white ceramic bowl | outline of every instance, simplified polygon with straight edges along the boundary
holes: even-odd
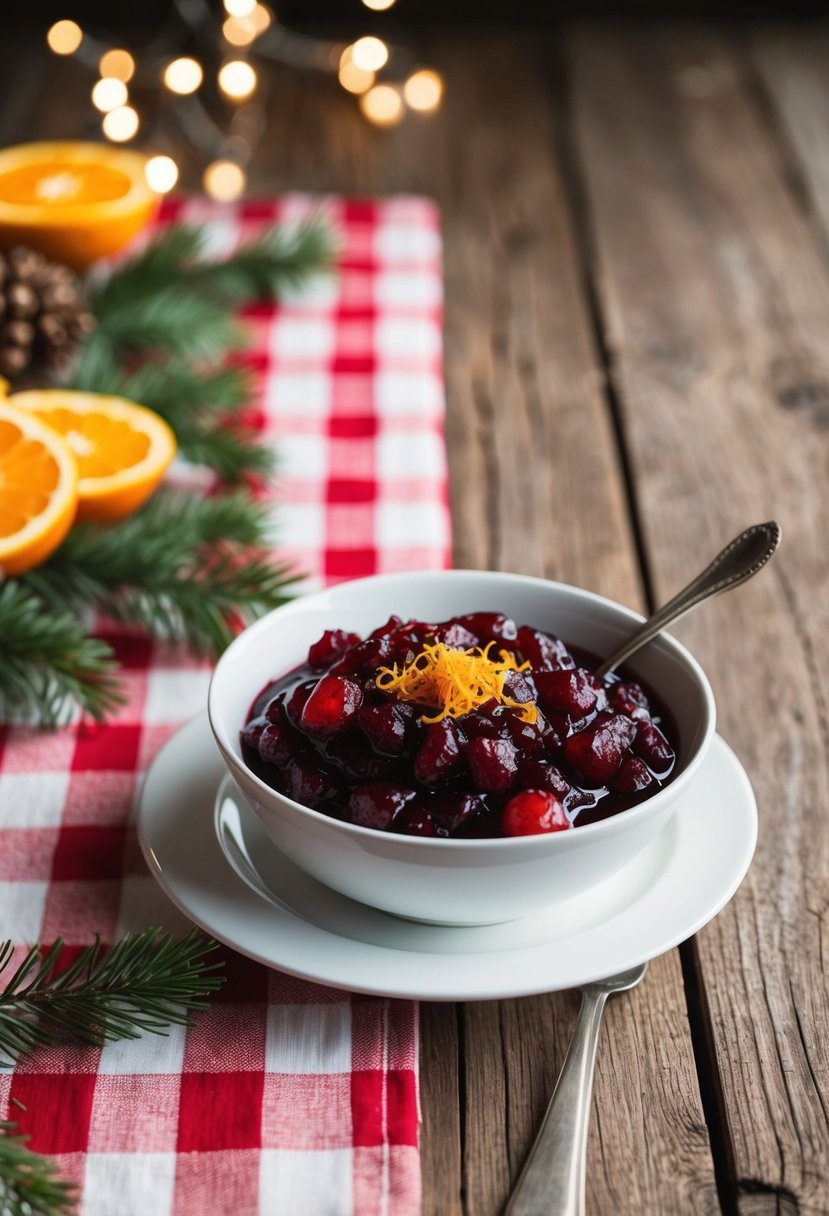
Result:
[[[663,634],[636,656],[632,666],[671,709],[678,729],[679,749],[676,774],[670,784],[639,805],[606,820],[564,832],[500,839],[421,838],[372,830],[330,818],[273,790],[245,766],[238,736],[253,700],[268,682],[306,660],[308,647],[325,629],[344,628],[364,636],[393,614],[436,622],[471,611],[500,611],[600,655],[609,653],[642,617],[611,601],[571,586],[519,575],[478,571],[442,571],[376,576],[344,583],[278,608],[240,634],[219,660],[209,690],[209,720],[225,763],[274,842],[294,862],[323,883],[356,900],[404,917],[444,924],[485,924],[512,919],[595,886],[629,862],[667,823],[699,770],[715,730],[715,704],[707,677],[687,649]]]

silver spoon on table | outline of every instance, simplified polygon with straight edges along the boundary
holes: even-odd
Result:
[[[630,989],[642,979],[648,966],[644,963],[618,975],[583,986],[581,1008],[571,1043],[543,1122],[513,1194],[503,1216],[583,1216],[585,1201],[586,1154],[594,1068],[603,1008],[608,995]]]
[[[647,963],[628,971],[582,987],[582,1005],[571,1044],[542,1126],[503,1216],[583,1216],[587,1141],[594,1066],[603,1007],[608,995],[632,988],[644,977]],[[602,679],[669,625],[708,598],[746,582],[770,560],[781,540],[781,528],[774,520],[745,529],[720,552],[703,571],[639,627],[595,672]]]

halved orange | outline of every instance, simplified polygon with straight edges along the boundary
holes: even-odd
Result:
[[[77,519],[112,522],[122,518],[142,504],[158,484],[176,452],[175,436],[165,421],[153,411],[123,399],[101,394],[56,389],[24,391],[8,399],[17,410],[26,411],[59,433],[74,455],[79,469]]]
[[[34,415],[0,400],[0,572],[15,576],[45,560],[62,541],[72,524],[78,502],[78,469],[71,451],[63,439]]]
[[[0,247],[8,248],[18,244],[32,246],[51,258],[79,267],[123,249],[154,217],[160,200],[148,185],[145,174],[146,157],[136,152],[103,144],[65,141],[24,144],[0,150]]]

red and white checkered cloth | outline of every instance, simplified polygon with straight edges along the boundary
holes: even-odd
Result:
[[[80,1185],[82,1216],[413,1216],[419,1209],[416,1072],[417,1026],[414,1004],[347,994],[282,975],[222,949],[227,984],[192,1028],[106,1046],[40,1051],[0,1076],[0,1109],[31,1135],[30,1147],[56,1156],[61,1171]],[[261,395],[254,408],[264,436],[278,447],[280,469],[274,512],[279,551],[308,573],[310,586],[359,575],[449,564],[449,528],[442,424],[440,239],[436,211],[428,201],[404,196],[376,202],[294,197],[224,209],[194,202],[168,204],[162,219],[206,220],[218,251],[274,221],[298,219],[312,205],[328,215],[341,244],[340,272],[271,308],[249,310],[255,341],[246,356],[261,373]],[[61,937],[73,948],[156,923],[181,933],[189,927],[151,879],[138,851],[131,812],[140,775],[176,728],[205,706],[209,670],[177,650],[108,629],[128,677],[129,703],[111,724],[74,726],[55,733],[0,727],[0,935],[22,945]]]

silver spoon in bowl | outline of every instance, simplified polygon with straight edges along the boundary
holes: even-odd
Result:
[[[778,547],[781,537],[781,526],[774,520],[748,527],[734,538],[696,577],[636,629],[615,652],[598,667],[595,674],[602,679],[669,625],[684,616],[704,600],[744,583],[766,565]]]

